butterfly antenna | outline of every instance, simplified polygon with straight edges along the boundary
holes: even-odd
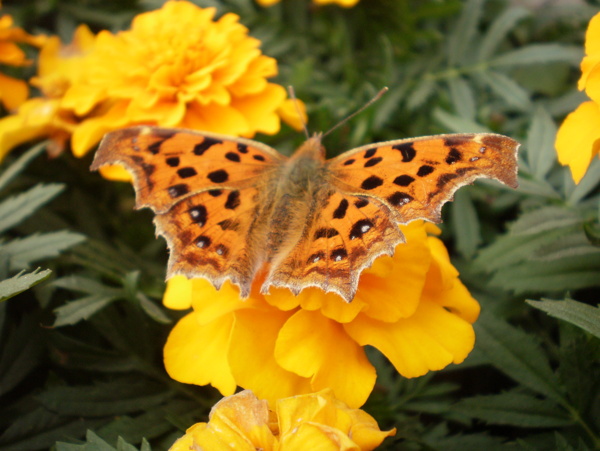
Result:
[[[322,135],[323,138],[346,123],[360,113],[366,109],[378,100],[388,91],[388,87],[383,87],[378,93],[359,109],[342,120]]]
[[[303,119],[303,117],[302,113],[300,109],[298,100],[295,94],[294,88],[292,86],[288,86],[288,90],[290,97],[292,100],[297,113],[301,123],[307,139],[309,139],[309,132],[307,126],[307,125]]]

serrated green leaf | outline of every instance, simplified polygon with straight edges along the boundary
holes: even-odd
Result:
[[[431,445],[431,450],[456,451],[474,450],[497,451],[507,451],[507,445],[503,439],[484,434],[465,434],[463,435],[446,436],[434,441],[430,440],[426,440],[427,443]]]
[[[68,290],[89,294],[103,294],[109,296],[117,296],[122,294],[122,290],[117,288],[111,287],[103,284],[93,279],[81,276],[71,275],[53,281],[51,285]]]
[[[465,258],[472,258],[476,251],[478,246],[481,242],[480,225],[478,217],[469,192],[468,190],[463,189],[456,192],[452,206],[450,211],[453,225],[454,224],[453,232],[456,239],[456,248]]]
[[[495,58],[490,61],[490,66],[499,67],[510,67],[525,66],[533,64],[556,62],[563,62],[578,66],[583,56],[583,50],[581,47],[550,43],[551,44],[531,44],[505,53]]]
[[[484,126],[475,122],[449,113],[439,108],[434,108],[433,117],[443,126],[451,132],[458,133],[488,133],[491,131]]]
[[[577,255],[551,261],[531,260],[505,267],[495,273],[489,283],[495,286],[500,286],[517,294],[532,293],[547,293],[599,286],[600,260],[596,255]]]
[[[532,335],[527,334],[503,321],[499,320],[488,314],[484,313],[474,326],[476,331],[477,341],[477,346],[495,367],[524,386],[553,400],[562,405],[566,404],[560,383],[552,371],[544,353]]]
[[[434,80],[425,78],[420,80],[416,86],[411,92],[406,101],[406,106],[409,111],[413,111],[421,106],[434,94],[437,84]]]
[[[576,205],[589,195],[592,191],[596,189],[600,180],[600,162],[598,158],[594,158],[591,162],[582,180],[578,184],[574,185],[570,174],[565,167],[565,173],[570,183],[565,188],[569,205]]]
[[[164,324],[168,324],[173,321],[161,310],[161,308],[145,296],[143,293],[139,292],[136,297],[138,300],[141,307],[151,318],[160,323]]]
[[[478,78],[491,89],[494,93],[505,101],[507,105],[522,111],[528,111],[531,107],[530,94],[513,80],[502,73],[491,71],[478,72]]]
[[[557,158],[554,145],[557,130],[556,125],[550,116],[544,108],[538,107],[535,111],[532,119],[527,138],[527,154],[529,163],[536,177],[543,179],[556,163]]]
[[[450,66],[456,66],[459,62],[463,62],[469,54],[468,50],[473,44],[482,13],[484,0],[468,0],[464,5],[460,16],[447,39],[448,47],[447,53]]]
[[[534,180],[526,178],[521,175],[518,178],[519,188],[518,186],[518,191],[523,194],[531,195],[552,200],[561,200],[562,196],[545,180]]]
[[[83,416],[87,418],[120,415],[147,410],[160,405],[172,395],[168,390],[160,386],[129,377],[117,379],[104,383],[99,382],[92,386],[53,387],[38,396],[41,403],[47,408],[62,416]]]
[[[103,294],[92,295],[86,296],[76,301],[69,302],[62,306],[55,309],[54,310],[56,317],[53,327],[61,327],[67,325],[72,325],[77,323],[82,320],[86,320],[103,308],[117,299],[117,296],[107,296]]]
[[[505,9],[493,22],[481,40],[481,44],[478,49],[478,60],[481,61],[487,60],[491,58],[507,35],[517,23],[532,14],[526,9],[518,6]]]
[[[22,155],[5,170],[0,177],[0,190],[2,190],[17,176],[18,176],[31,161],[38,156],[45,150],[47,143],[43,142],[33,147]]]
[[[20,194],[7,198],[0,203],[0,233],[1,233],[15,226],[35,212],[39,208],[54,198],[64,189],[64,184],[39,184]]]
[[[85,240],[85,236],[77,233],[66,231],[58,231],[39,234],[35,234],[22,238],[13,240],[2,246],[1,250],[11,256],[10,267],[11,270],[17,270],[29,267],[30,264],[39,260],[57,257],[63,251]]]
[[[20,293],[45,280],[51,275],[52,271],[47,269],[40,271],[40,268],[37,269],[29,273],[21,272],[11,278],[0,281],[0,302],[4,301]]]
[[[543,299],[541,301],[525,300],[529,305],[545,312],[551,316],[568,322],[586,331],[599,338],[600,338],[600,308],[591,306],[583,303],[568,299],[561,301],[555,301]]]
[[[573,420],[569,417],[568,413],[549,400],[540,399],[530,395],[512,392],[508,392],[495,395],[478,396],[461,400],[452,408],[470,417],[478,419],[490,424],[508,425],[525,428],[550,428],[565,427],[573,424]]]
[[[450,97],[455,111],[462,117],[472,121],[475,119],[476,111],[475,95],[470,85],[461,77],[449,78],[448,83],[450,91]]]
[[[523,213],[517,220],[510,225],[510,235],[535,235],[544,232],[562,228],[568,228],[576,231],[576,225],[581,224],[582,221],[577,212],[571,209],[555,206],[546,206]]]
[[[126,442],[122,437],[118,437],[117,442],[117,448],[116,446],[117,451],[138,451],[138,449],[134,446]]]

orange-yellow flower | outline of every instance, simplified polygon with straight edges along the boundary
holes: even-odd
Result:
[[[217,451],[234,449],[252,451],[259,449],[266,451],[277,451],[313,449],[324,450],[371,450],[379,446],[386,437],[395,435],[395,429],[388,431],[381,431],[373,418],[364,411],[349,408],[334,397],[331,390],[324,390],[320,392],[280,399],[273,403],[275,410],[270,410],[268,402],[257,398],[251,391],[247,390],[220,400],[211,410],[208,423],[198,423],[189,428],[184,436],[177,440],[169,450],[174,451],[187,451],[191,449],[201,449]]]
[[[585,174],[594,156],[598,155],[600,150],[600,14],[596,14],[590,21],[586,35],[585,47],[586,55],[582,61],[581,66],[582,74],[578,84],[578,88],[585,91],[591,100],[583,103],[573,112],[569,114],[559,129],[555,143],[560,164],[569,166],[574,180],[578,184]]]
[[[17,67],[26,66],[31,64],[23,51],[16,43],[23,43],[38,47],[44,42],[44,36],[33,36],[27,33],[19,27],[14,27],[12,16],[5,15],[0,18],[0,64]],[[26,100],[29,90],[26,82],[0,73],[0,101],[6,109],[11,110],[15,109]]]
[[[178,275],[169,281],[164,301],[168,307],[185,309],[191,306],[194,310],[179,321],[172,331],[165,346],[164,354],[167,371],[177,381],[202,385],[211,384],[226,396],[232,394],[238,385],[271,402],[280,398],[331,388],[338,399],[355,408],[363,405],[373,388],[377,373],[365,354],[364,345],[371,345],[383,353],[404,377],[414,377],[463,361],[474,346],[473,323],[478,316],[479,306],[462,284],[442,242],[427,232],[439,232],[435,226],[418,221],[402,227],[408,242],[398,246],[394,256],[378,258],[373,266],[362,273],[356,297],[348,305],[337,295],[308,287],[295,297],[287,289],[271,289],[271,295],[260,295],[258,281],[249,299],[241,301],[236,287],[227,283],[218,292],[204,279],[188,280]]]
[[[279,131],[281,117],[294,117],[294,126],[300,127],[300,117],[289,113],[293,108],[282,86],[269,82],[268,78],[277,74],[276,60],[262,54],[259,48],[260,41],[248,36],[248,29],[239,23],[238,15],[227,14],[214,21],[216,8],[200,8],[187,1],[167,1],[160,10],[141,14],[134,18],[130,29],[116,34],[105,31],[74,43],[71,47],[62,47],[54,40],[53,51],[41,52],[39,76],[32,81],[44,92],[44,100],[55,99],[56,107],[48,117],[48,121],[70,119],[68,130],[74,155],[82,156],[95,146],[106,132],[122,127],[140,123],[170,127],[189,128],[248,137],[258,132],[273,134]],[[46,136],[47,129],[38,128],[39,136]],[[19,140],[31,139],[31,133]],[[0,134],[4,127],[0,120]],[[126,171],[118,170],[119,176]]]
[[[336,4],[343,7],[349,8],[356,5],[359,0],[313,0],[313,3],[317,4],[317,5]],[[258,4],[264,7],[268,7],[280,2],[280,0],[257,0]]]

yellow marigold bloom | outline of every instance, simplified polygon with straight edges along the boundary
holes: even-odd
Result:
[[[84,68],[84,57],[93,48],[95,36],[86,26],[82,25],[75,32],[72,43],[64,46],[56,36],[50,37],[45,41],[39,55],[38,76],[33,78],[31,83],[40,89],[44,96],[29,99],[20,106],[16,113],[0,120],[0,161],[14,147],[25,142],[43,137],[51,138],[51,144],[49,148],[49,154],[56,155],[63,150],[68,139],[80,122],[80,118],[76,117],[71,110],[62,107],[62,98],[71,85],[81,78]]]
[[[189,280],[179,275],[169,280],[164,302],[168,307],[183,309],[192,307],[193,311],[179,321],[170,334],[164,349],[165,366],[170,376],[179,381],[201,385],[211,384],[226,396],[232,394],[238,385],[270,401],[297,394],[309,393],[331,387],[336,397],[354,408],[361,406],[372,391],[376,377],[375,369],[366,356],[363,346],[371,345],[384,354],[402,376],[409,377],[421,376],[431,370],[439,370],[452,363],[461,363],[474,346],[473,324],[479,313],[479,306],[460,281],[442,242],[428,233],[440,233],[436,226],[418,221],[402,227],[408,242],[398,246],[393,257],[381,257],[361,275],[357,295],[349,305],[334,293],[325,293],[317,288],[307,288],[294,297],[288,289],[272,289],[269,295],[260,295],[259,288],[262,281],[258,280],[249,299],[240,301],[237,287],[226,282],[218,292],[204,279]]]
[[[12,17],[6,14],[0,18],[0,64],[18,67],[25,66],[31,64],[23,51],[16,43],[23,43],[38,47],[43,44],[45,36],[32,36],[20,28],[14,26]],[[5,108],[9,110],[14,110],[27,99],[29,90],[26,82],[0,73],[0,100]]]
[[[169,450],[174,451],[185,451],[199,449],[215,451],[235,449],[253,451],[258,449],[266,451],[286,451],[311,449],[326,450],[371,450],[379,446],[386,437],[395,435],[395,429],[388,431],[381,431],[373,418],[362,410],[351,409],[335,398],[331,390],[324,390],[320,392],[280,399],[275,402],[275,410],[270,410],[268,402],[257,398],[251,391],[245,390],[235,395],[227,397],[218,402],[211,410],[208,423],[198,423],[189,428],[184,436],[177,440]]]
[[[187,1],[167,1],[161,9],[136,15],[129,30],[114,34],[103,30],[95,37],[82,38],[69,47],[62,47],[54,40],[54,51],[43,52],[40,59],[40,72],[33,82],[43,90],[46,99],[58,99],[56,113],[61,117],[70,117],[74,121],[69,129],[73,154],[82,156],[95,146],[106,132],[130,125],[143,124],[188,128],[249,137],[258,132],[273,134],[280,130],[280,118],[293,118],[291,126],[301,127],[300,117],[290,113],[293,108],[283,87],[266,81],[277,74],[276,60],[262,54],[259,48],[260,41],[248,36],[248,29],[239,23],[238,15],[228,13],[214,21],[216,8],[201,8]],[[39,136],[45,136],[45,130],[39,129]],[[119,168],[117,177],[126,173]],[[48,116],[48,123],[57,118]],[[22,141],[32,138],[29,133]],[[4,128],[0,120],[0,134]]]
[[[568,115],[558,131],[555,145],[557,150],[559,162],[570,167],[573,178],[578,184],[585,174],[594,156],[598,155],[600,148],[600,14],[596,14],[590,21],[586,35],[585,47],[586,55],[582,61],[581,66],[582,74],[578,84],[579,90],[585,90],[591,101],[585,102],[574,111]]]
[[[318,5],[333,4],[337,4],[340,6],[348,8],[355,6],[359,0],[313,0],[313,4],[314,3]],[[264,7],[268,7],[280,2],[280,0],[257,0],[258,4]]]

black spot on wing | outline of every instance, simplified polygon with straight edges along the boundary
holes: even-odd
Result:
[[[195,176],[197,173],[195,169],[191,167],[185,167],[177,170],[177,173],[179,177],[183,179]]]
[[[168,188],[167,191],[171,198],[176,198],[184,195],[188,193],[189,192],[189,188],[187,184],[177,184]]]
[[[209,180],[210,180],[214,183],[223,183],[227,181],[229,176],[228,175],[227,171],[221,169],[209,173],[207,176]]]
[[[222,141],[206,137],[205,137],[203,141],[200,143],[195,145],[194,150],[193,148],[193,153],[198,156],[202,156],[206,150],[207,150],[211,147],[216,144],[220,144]]]
[[[233,152],[229,152],[225,154],[225,158],[233,162],[240,162],[241,160],[239,154]]]
[[[434,171],[434,168],[431,166],[427,165],[423,165],[418,169],[417,176],[422,177],[426,176],[430,174]]]
[[[200,204],[189,209],[188,212],[192,221],[193,222],[201,226],[204,226],[207,220],[208,216],[208,212],[205,206]]]
[[[348,255],[346,249],[342,248],[337,248],[332,251],[330,255],[331,260],[335,262],[337,262],[347,258]]]
[[[354,202],[355,207],[360,209],[361,208],[362,208],[369,204],[369,202],[367,199],[363,198],[360,198]]]
[[[316,231],[314,235],[313,240],[316,240],[322,238],[331,238],[335,236],[339,235],[339,233],[336,229],[332,228],[321,228],[317,230]]]
[[[416,155],[416,151],[414,148],[414,142],[407,142],[409,143],[398,144],[391,147],[394,149],[400,151],[402,158],[402,162],[409,162],[413,160]]]
[[[377,151],[377,148],[372,148],[370,149],[369,149],[365,152],[364,157],[366,159],[368,159],[374,156]]]
[[[350,231],[349,238],[353,240],[361,237],[373,227],[373,223],[367,219],[361,219],[355,223],[352,227]]]
[[[384,159],[381,157],[375,157],[366,161],[364,165],[365,169],[367,167],[372,167],[376,165],[382,161]]]
[[[361,184],[361,188],[367,190],[371,190],[376,188],[382,185],[384,180],[379,177],[372,175],[364,180]]]
[[[237,190],[233,191],[231,191],[228,196],[225,204],[225,208],[233,210],[237,208],[240,204],[241,203],[240,198],[240,192]]]
[[[400,175],[394,179],[393,183],[399,186],[406,187],[410,185],[415,179],[412,177],[408,175]]]
[[[462,155],[460,151],[456,148],[452,147],[445,160],[447,164],[453,164],[462,160]]]
[[[346,199],[342,199],[339,204],[335,211],[333,213],[333,218],[336,219],[342,219],[345,217],[349,204],[347,200]]]
[[[247,145],[239,143],[237,145],[237,151],[243,154],[247,154],[248,152]]]
[[[179,157],[170,157],[166,159],[166,164],[171,167],[175,167],[179,166],[180,162],[180,161]]]
[[[342,164],[346,166],[353,164],[355,161],[355,159],[349,159],[347,160]]]
[[[400,192],[395,192],[395,193],[387,197],[388,202],[394,206],[399,207],[408,203],[413,200],[412,196],[406,193]]]

